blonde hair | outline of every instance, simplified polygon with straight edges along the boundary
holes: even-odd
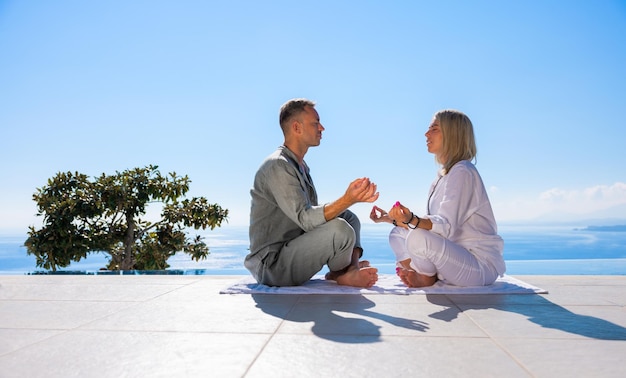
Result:
[[[444,174],[447,174],[452,167],[458,162],[462,160],[467,160],[471,161],[476,159],[477,151],[472,123],[468,116],[461,112],[456,110],[441,110],[435,114],[434,118],[437,120],[442,134],[443,141],[442,154],[437,157],[437,162],[442,165]],[[442,162],[438,159],[446,159]]]

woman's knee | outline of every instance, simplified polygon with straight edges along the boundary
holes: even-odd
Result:
[[[422,257],[428,259],[432,258],[433,254],[439,254],[445,247],[446,239],[439,235],[433,233],[427,230],[418,229],[411,231],[406,240],[406,247],[411,253]]]

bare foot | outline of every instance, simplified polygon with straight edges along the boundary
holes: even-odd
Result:
[[[371,267],[370,266],[362,267],[351,266],[343,272],[330,272],[325,275],[326,280],[335,280],[340,285],[368,288],[372,287],[378,279],[377,268]]]
[[[356,287],[369,288],[373,286],[376,282],[378,280],[377,269],[373,267],[369,267],[358,268],[354,267],[349,268],[345,273],[337,277],[336,281],[340,285],[352,286]]]
[[[396,270],[397,274],[405,285],[412,288],[431,286],[436,283],[438,279],[436,275],[434,276],[429,276],[421,274],[411,269],[397,268]]]
[[[325,279],[328,280],[334,280],[336,281],[338,277],[345,273],[348,269],[348,268],[343,269],[345,270],[339,271],[331,271],[325,274]],[[358,267],[359,269],[363,268],[370,267],[370,262],[367,260],[361,260],[363,261],[358,261]]]

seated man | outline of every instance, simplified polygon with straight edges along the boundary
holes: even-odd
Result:
[[[368,261],[359,261],[363,252],[360,243],[360,220],[348,208],[355,203],[376,201],[379,195],[376,185],[367,178],[357,179],[350,183],[344,195],[335,201],[322,205],[318,204],[317,194],[304,157],[309,147],[320,145],[323,130],[314,102],[304,99],[294,99],[287,102],[281,107],[279,121],[284,137],[284,144],[264,160],[256,174],[251,192],[250,237],[250,252],[245,259],[245,266],[259,283],[271,286],[295,286],[303,284],[321,270],[327,264],[330,270],[325,279],[334,280],[339,284],[367,288],[373,286],[378,278],[376,268],[370,267]]]

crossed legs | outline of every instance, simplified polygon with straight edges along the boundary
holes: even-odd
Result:
[[[492,284],[497,277],[497,272],[486,264],[478,260],[473,254],[463,247],[441,236],[425,230],[406,230],[396,226],[391,232],[389,238],[390,244],[400,265],[397,271],[398,275],[405,284],[410,287],[432,286],[440,277],[447,283],[459,286],[479,286]]]

